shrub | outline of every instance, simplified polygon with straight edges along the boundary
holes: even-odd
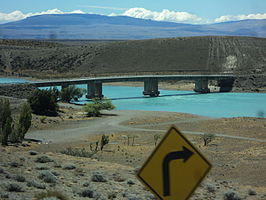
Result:
[[[19,182],[25,182],[26,180],[26,178],[25,177],[20,175],[16,175],[14,178],[14,180],[18,181]]]
[[[60,192],[56,191],[46,191],[48,192],[43,192],[39,194],[35,195],[36,200],[68,200],[68,198]]]
[[[77,88],[74,86],[69,86],[67,87],[62,89],[61,92],[60,96],[62,101],[65,102],[71,102],[69,101],[74,100],[76,101],[83,96],[86,92],[86,90],[85,89]]]
[[[5,99],[0,99],[0,138],[2,145],[7,145],[8,143],[8,138],[12,131],[12,120],[13,122],[11,115],[10,105],[9,100]]]
[[[94,198],[95,194],[94,196],[94,191],[93,191],[90,189],[85,189],[83,190],[78,193],[80,195],[78,196],[85,197]]]
[[[101,113],[99,112],[102,110],[111,110],[115,109],[115,107],[112,103],[111,100],[107,99],[97,99],[99,98],[91,100],[93,101],[93,102],[89,104],[84,105],[84,111],[88,114],[86,115],[92,117],[96,117],[100,116]]]
[[[6,191],[13,192],[24,192],[24,191],[20,185],[13,183],[9,183],[11,184],[8,184],[6,188],[8,190]]]
[[[30,106],[28,103],[26,103],[22,105],[22,109],[20,113],[19,119],[19,123],[17,129],[18,141],[13,141],[16,142],[20,141],[20,142],[24,139],[25,135],[29,129],[31,125],[32,116],[31,112],[32,113]]]
[[[41,156],[38,156],[35,161],[35,162],[40,163],[54,162],[54,160],[49,157],[45,155]]]
[[[202,138],[204,142],[204,146],[206,146],[215,138],[215,134],[209,133],[204,133],[202,136]]]
[[[158,141],[161,137],[161,135],[159,134],[155,134],[154,137],[154,143],[156,147]]]
[[[77,149],[76,147],[76,149],[69,147],[65,149],[60,151],[60,153],[73,156],[80,157],[86,157],[90,158],[95,154],[90,152],[85,151],[84,147],[83,149]]]
[[[44,123],[47,117],[45,116],[41,116],[40,118],[40,122],[43,123]]]
[[[54,116],[57,115],[58,107],[57,101],[56,100],[54,96],[50,90],[41,90],[37,89],[39,90],[35,90],[33,94],[28,98],[28,102],[33,112],[33,113],[43,115],[50,115]]]
[[[224,195],[224,200],[241,200],[241,199],[236,192],[232,191],[227,191]]]
[[[44,181],[44,182],[49,183],[56,183],[57,179],[55,175],[49,171],[42,171],[38,177]]]
[[[100,148],[102,152],[103,148],[103,147],[109,143],[109,136],[103,135],[102,134],[101,143],[101,147]]]
[[[63,169],[68,170],[72,170],[76,168],[76,166],[72,164],[67,164],[63,166]]]

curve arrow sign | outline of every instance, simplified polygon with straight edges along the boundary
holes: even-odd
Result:
[[[172,152],[166,155],[163,161],[163,195],[166,196],[170,196],[170,181],[169,166],[171,161],[174,160],[183,159],[183,162],[186,162],[194,153],[185,147],[183,145],[183,151],[180,151]]]

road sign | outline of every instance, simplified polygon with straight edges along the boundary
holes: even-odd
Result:
[[[159,199],[164,200],[183,200],[188,199],[193,192],[209,171],[211,167],[210,163],[194,146],[186,137],[174,127],[171,127],[162,140],[140,170],[137,176]]]

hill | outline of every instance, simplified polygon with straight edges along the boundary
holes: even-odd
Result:
[[[224,36],[228,35],[233,36],[241,36],[266,37],[266,20],[246,20],[214,24],[198,25],[186,24],[169,22],[155,21],[143,19],[139,19],[125,16],[107,16],[91,14],[55,14],[51,15],[44,15],[34,16],[15,22],[0,25],[0,38],[19,39],[47,39],[51,38],[64,39],[116,39],[122,40],[135,39],[166,38],[173,37],[204,36],[211,35]]]

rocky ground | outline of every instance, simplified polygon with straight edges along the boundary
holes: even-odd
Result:
[[[136,178],[136,173],[146,160],[155,147],[155,134],[161,138],[172,124],[179,128],[188,138],[209,160],[213,166],[211,172],[191,197],[191,199],[224,199],[227,195],[228,199],[266,200],[266,173],[265,169],[266,163],[265,145],[266,118],[232,118],[212,119],[204,117],[179,113],[158,112],[118,111],[112,111],[101,118],[87,118],[79,108],[65,104],[61,106],[60,117],[47,117],[42,121],[41,116],[33,116],[33,125],[26,137],[37,135],[42,139],[38,134],[48,134],[51,143],[39,144],[35,142],[26,141],[21,145],[14,145],[6,147],[0,147],[0,199],[33,199],[43,192],[56,192],[71,199],[144,199],[156,199]],[[94,152],[96,142],[100,140],[103,134],[109,135],[109,144],[104,147],[103,151]],[[210,144],[204,147],[201,133],[212,133],[217,135]],[[12,108],[18,106],[19,102],[13,99]],[[72,137],[66,132],[69,131],[79,137]],[[55,134],[62,134],[61,138]]]

